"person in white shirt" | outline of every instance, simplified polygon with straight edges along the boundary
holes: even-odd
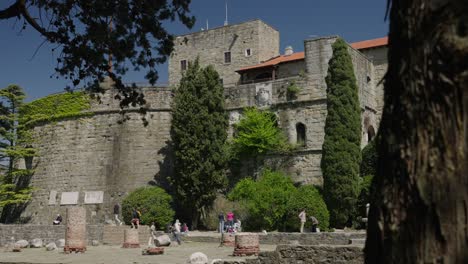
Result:
[[[300,233],[303,233],[304,229],[304,227],[306,220],[306,214],[305,209],[301,209],[303,210],[300,212],[298,216],[300,219],[301,224],[300,227]]]
[[[177,218],[174,224],[173,233],[176,240],[179,245],[181,244],[180,235],[181,229],[181,225],[178,219]]]

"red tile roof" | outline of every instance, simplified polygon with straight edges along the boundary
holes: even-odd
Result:
[[[290,62],[298,60],[303,60],[304,58],[304,52],[299,52],[289,55],[281,55],[270,59],[262,63],[256,65],[244,67],[236,71],[239,72],[258,68],[270,67],[275,66],[282,63]]]
[[[280,55],[276,57],[270,59],[262,63],[255,65],[244,67],[236,71],[238,72],[267,67],[272,67],[282,63],[290,62],[299,60],[303,60],[305,57],[304,52],[299,52],[289,55]],[[352,43],[349,45],[353,48],[359,50],[377,47],[384,46],[388,45],[388,37],[379,38],[375,39]]]
[[[369,40],[359,42],[351,43],[350,46],[358,50],[377,47],[384,46],[388,45],[388,37],[383,37],[381,38],[380,38]]]

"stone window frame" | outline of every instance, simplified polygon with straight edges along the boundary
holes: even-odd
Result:
[[[231,51],[225,51],[224,54],[224,64],[231,64],[232,60],[232,55]]]
[[[185,60],[180,60],[180,67],[181,71],[186,71],[187,69],[187,60],[183,59]]]
[[[244,51],[245,57],[251,57],[253,53],[251,48],[249,48],[245,49],[245,53]]]

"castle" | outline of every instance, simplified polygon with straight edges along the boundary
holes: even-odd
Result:
[[[327,74],[328,62],[332,55],[331,46],[337,37],[323,37],[304,40],[304,52],[295,52],[289,47],[280,55],[280,33],[260,19],[180,36],[175,39],[175,49],[169,60],[169,87],[142,87],[147,103],[147,127],[142,124],[140,112],[129,110],[126,122],[118,122],[121,118],[119,102],[113,99],[116,91],[109,88],[102,99],[102,103],[93,103],[90,110],[94,114],[76,119],[69,119],[35,125],[34,131],[39,157],[35,158],[35,174],[30,183],[35,189],[32,200],[23,213],[32,223],[49,224],[54,215],[65,212],[67,206],[83,205],[87,210],[89,223],[98,223],[112,218],[112,207],[116,202],[120,202],[127,193],[139,187],[154,183],[168,176],[172,170],[169,151],[171,112],[170,106],[174,91],[170,87],[175,86],[188,66],[188,62],[198,57],[202,65],[212,64],[220,74],[225,88],[226,109],[229,113],[232,136],[232,125],[240,119],[243,108],[250,106],[269,109],[277,115],[279,127],[284,131],[291,143],[300,145],[298,149],[290,156],[273,155],[266,157],[265,164],[281,165],[296,183],[321,185],[323,180],[320,168],[321,150],[324,138],[324,128],[327,109],[325,78]],[[362,147],[374,136],[378,128],[383,105],[383,86],[381,82],[387,67],[387,38],[382,38],[350,44],[349,48],[359,89],[359,96],[362,115]],[[288,90],[292,86],[297,87],[294,93]]]

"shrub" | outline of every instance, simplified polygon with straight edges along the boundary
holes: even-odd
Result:
[[[287,88],[287,95],[289,99],[295,99],[297,95],[301,90],[301,88],[297,85],[295,81],[291,81]]]
[[[329,224],[329,213],[326,205],[324,201],[322,196],[319,191],[315,186],[306,185],[298,188],[298,191],[294,193],[291,198],[288,207],[289,212],[287,220],[285,223],[285,230],[290,231],[298,231],[300,227],[300,223],[298,215],[302,208],[306,210],[307,218],[306,227],[311,229],[311,222],[309,218],[311,216],[316,217],[319,222],[319,228],[322,230],[328,230]]]
[[[154,221],[160,228],[164,227],[167,223],[171,223],[174,217],[174,211],[171,206],[172,200],[171,196],[165,192],[161,187],[143,187],[137,189],[129,194],[122,202],[122,213],[124,221],[129,225],[132,218],[132,209],[135,208],[139,209],[142,214],[141,217],[141,222],[148,225]]]
[[[359,190],[359,168],[361,160],[361,151],[360,147],[361,139],[361,113],[358,95],[358,88],[355,79],[351,57],[348,52],[348,45],[341,39],[337,39],[332,46],[333,50],[333,55],[329,62],[328,74],[326,78],[327,88],[327,115],[325,125],[325,135],[322,156],[321,165],[324,181],[324,195],[330,214],[330,222],[332,226],[342,228],[353,216]]]
[[[248,218],[243,221],[244,230],[259,230],[263,229],[270,230],[274,230],[283,229],[283,224],[288,213],[288,206],[290,198],[295,194],[296,190],[291,179],[286,175],[280,172],[275,171],[265,170],[258,181],[247,179],[241,180],[228,195],[229,200],[244,202],[249,214]]]
[[[235,126],[236,132],[232,145],[236,154],[240,156],[244,155],[251,156],[256,156],[264,154],[268,152],[279,152],[286,151],[290,148],[286,137],[277,125],[277,119],[275,115],[268,111],[263,111],[256,108],[244,108],[243,118]]]

